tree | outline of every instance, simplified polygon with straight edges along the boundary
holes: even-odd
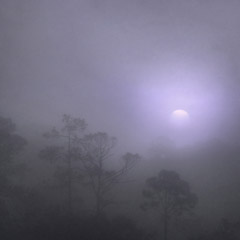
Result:
[[[147,188],[143,192],[143,197],[146,199],[142,206],[143,209],[147,209],[148,207],[153,208],[157,208],[159,211],[163,219],[163,230],[164,240],[168,240],[168,227],[171,216],[175,216],[191,210],[194,208],[197,202],[197,196],[191,192],[190,188],[188,183],[180,178],[179,174],[173,171],[161,170],[157,177],[152,177],[147,179],[146,182]]]
[[[27,142],[24,138],[15,133],[16,131],[16,127],[12,120],[7,118],[1,117],[0,118],[0,194],[2,194],[6,189],[6,187],[9,181],[9,176],[13,173],[15,172],[16,165],[14,165],[12,161],[15,156],[20,152],[22,151]]]
[[[79,158],[82,164],[83,172],[87,178],[88,184],[92,190],[95,200],[96,205],[95,208],[95,212],[96,216],[100,216],[102,214],[105,207],[112,203],[106,196],[109,191],[113,188],[113,186],[121,182],[123,178],[129,170],[133,168],[136,163],[141,157],[137,154],[126,153],[122,158],[124,165],[120,169],[116,170],[108,170],[105,165],[112,155],[112,150],[116,143],[116,139],[107,135],[107,133],[99,132],[93,134],[89,134],[85,136],[80,141],[81,149]]]
[[[16,134],[16,127],[12,120],[7,118],[1,117],[0,118],[0,163],[3,164],[10,161],[17,154],[23,149],[27,142],[24,138]]]
[[[213,233],[212,239],[221,240],[232,240],[239,239],[239,226],[240,224],[237,222],[232,222],[225,218],[221,220],[219,225],[217,229],[214,234]]]
[[[56,140],[58,144],[54,145],[48,146],[40,152],[40,157],[54,163],[58,166],[57,170],[54,175],[63,183],[63,185],[67,187],[67,191],[68,213],[71,214],[72,212],[72,203],[73,181],[74,177],[79,176],[79,172],[77,168],[72,166],[73,165],[73,161],[76,155],[75,152],[77,147],[75,143],[81,136],[87,125],[84,119],[78,118],[74,118],[69,115],[64,114],[62,118],[63,127],[60,129],[53,128],[51,131],[44,134],[44,137],[49,139],[50,138]]]
[[[15,189],[18,188],[12,184],[11,177],[17,173],[20,165],[14,162],[14,158],[23,150],[27,142],[24,138],[16,134],[16,127],[12,120],[8,118],[0,117],[0,231],[3,238],[9,236],[9,231],[11,222],[9,216],[9,209],[11,212],[12,208],[7,207],[12,204],[13,196],[16,195]]]

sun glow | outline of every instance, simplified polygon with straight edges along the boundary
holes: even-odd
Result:
[[[189,120],[189,113],[186,111],[182,109],[178,109],[174,111],[173,111],[171,115],[171,119],[172,123],[173,123],[177,125],[181,125],[181,126],[186,124]]]

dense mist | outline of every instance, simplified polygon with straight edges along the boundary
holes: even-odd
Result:
[[[234,240],[240,238],[240,97],[240,29],[240,2],[236,0],[181,0],[120,0],[50,0],[0,0],[0,222],[0,235],[3,240],[23,239],[50,240],[60,239],[106,240],[110,239],[121,240]]]

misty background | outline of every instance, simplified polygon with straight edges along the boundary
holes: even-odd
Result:
[[[184,108],[190,112],[192,126],[191,133],[195,139],[214,137],[228,138],[236,134],[234,127],[238,127],[239,89],[239,28],[239,1],[233,1],[151,1],[12,1],[1,0],[1,7],[1,102],[1,114],[17,120],[19,125],[25,129],[42,127],[46,125],[53,125],[63,113],[75,114],[85,118],[92,128],[106,130],[120,139],[128,139],[127,144],[137,149],[141,144],[147,144],[160,135],[168,135],[171,129],[166,130],[171,112],[177,108]]]
[[[157,174],[162,169],[170,169],[179,173],[190,185],[199,198],[196,214],[199,218],[189,221],[199,226],[206,220],[207,229],[217,225],[222,218],[240,222],[239,158],[240,110],[240,74],[240,27],[240,2],[236,0],[184,0],[180,1],[174,0],[100,0],[40,0],[0,0],[0,116],[11,119],[17,125],[17,133],[28,141],[23,153],[15,157],[27,167],[26,173],[21,176],[19,182],[23,185],[39,188],[39,184],[51,176],[53,169],[47,167],[39,157],[39,153],[49,142],[44,139],[42,135],[53,127],[60,128],[63,114],[84,118],[89,132],[106,132],[117,139],[112,161],[108,164],[114,167],[119,165],[118,160],[123,153],[128,152],[138,153],[142,158],[129,177],[132,184],[116,187],[113,194],[123,203],[118,209],[110,208],[110,215],[116,212],[128,215],[137,221],[141,227],[148,225],[151,229],[151,220],[154,216],[149,213],[147,219],[139,209],[142,199],[141,192],[147,178]],[[171,122],[171,113],[177,109],[185,109],[189,114],[189,122],[181,129]],[[43,194],[54,202],[58,196],[48,192]]]

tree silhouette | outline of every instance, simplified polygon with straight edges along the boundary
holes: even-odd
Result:
[[[95,208],[95,212],[96,216],[100,216],[102,214],[105,207],[112,203],[111,199],[106,198],[107,193],[112,189],[114,185],[120,183],[122,179],[131,168],[133,168],[136,163],[141,157],[137,154],[126,153],[122,158],[124,164],[120,169],[116,170],[108,170],[106,167],[106,163],[112,155],[112,150],[116,143],[116,139],[107,135],[107,133],[99,132],[98,133],[86,135],[80,142],[81,148],[80,156],[79,158],[82,163],[83,172],[87,177],[88,184],[92,190],[94,195],[96,205]]]
[[[143,209],[147,209],[149,207],[158,209],[163,219],[163,230],[164,240],[168,240],[168,231],[169,221],[171,216],[178,215],[182,214],[184,212],[189,211],[194,208],[197,202],[197,198],[195,194],[193,194],[190,190],[189,184],[185,181],[181,179],[179,175],[173,171],[163,170],[155,177],[147,178],[146,182],[147,188],[143,192],[143,197],[146,199],[142,206]]]
[[[10,229],[11,221],[10,214],[11,210],[9,207],[12,203],[12,199],[16,194],[16,189],[18,189],[12,180],[14,180],[11,177],[18,173],[20,168],[19,169],[20,164],[14,162],[14,157],[24,149],[24,147],[27,143],[25,139],[17,134],[16,133],[16,127],[12,120],[8,118],[0,117],[0,230],[2,238],[7,239],[8,234],[8,229]]]
[[[14,123],[13,123],[11,119],[0,117],[0,163],[3,164],[10,161],[15,155],[21,151],[26,144],[26,140],[22,137],[16,134],[16,127]]]
[[[16,127],[12,120],[7,118],[1,117],[0,118],[0,194],[4,192],[5,191],[9,181],[9,176],[14,173],[16,169],[16,165],[14,165],[12,161],[14,156],[15,156],[21,151],[22,151],[27,142],[24,138],[16,134]]]
[[[57,140],[57,145],[48,146],[40,152],[40,157],[49,161],[49,162],[57,164],[58,167],[54,175],[63,183],[63,185],[67,187],[67,191],[68,213],[71,214],[72,212],[72,203],[73,181],[74,177],[79,176],[79,172],[77,167],[73,168],[72,164],[74,159],[76,155],[75,152],[77,147],[75,143],[81,137],[83,132],[86,128],[87,125],[84,119],[78,118],[74,118],[69,115],[64,114],[62,118],[63,127],[60,129],[53,128],[51,131],[44,134],[44,137],[49,139],[49,138]]]

